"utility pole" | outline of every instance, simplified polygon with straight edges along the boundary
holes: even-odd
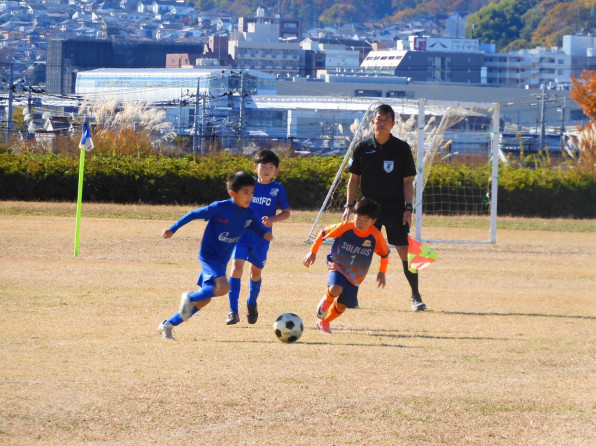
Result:
[[[541,87],[542,91],[540,103],[541,104],[540,113],[540,121],[541,123],[539,144],[540,150],[544,150],[545,128],[545,112],[546,96],[545,91],[546,85],[544,82]]]
[[[204,128],[205,124],[206,102],[206,94],[202,94],[202,110],[201,121],[200,132],[199,134],[200,138],[201,154],[205,154],[205,145]]]
[[[240,93],[241,97],[239,122],[240,126],[240,143],[238,148],[243,154],[244,146],[244,138],[245,116],[245,82],[244,71],[241,71],[240,76],[241,76]]]
[[[181,89],[180,94],[179,110],[178,123],[178,130],[177,134],[180,136],[182,133],[182,110],[183,94]]]
[[[565,120],[566,102],[566,98],[563,98],[563,104],[561,108],[561,118],[560,139],[560,147],[561,153],[563,153],[564,147],[564,135],[566,130],[565,127]]]
[[[200,80],[199,76],[197,79],[197,83],[195,99],[194,121],[194,125],[193,148],[193,153],[197,154],[198,142],[198,124],[199,102],[199,98]]]
[[[13,76],[13,65],[11,62],[9,73],[9,87],[8,85],[9,93],[8,107],[7,126],[7,135],[9,142],[11,137],[13,125],[12,114],[13,116],[13,81],[14,83]]]

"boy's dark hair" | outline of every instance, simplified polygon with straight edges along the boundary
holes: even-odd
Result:
[[[380,215],[381,207],[377,202],[371,199],[367,198],[363,198],[357,202],[354,208],[354,212],[355,214],[369,217],[375,220]]]
[[[381,104],[375,108],[373,116],[375,116],[378,114],[390,114],[391,116],[393,121],[395,121],[395,113],[392,107],[386,104]]]
[[[263,164],[270,163],[274,164],[276,168],[279,168],[280,160],[276,153],[269,149],[262,149],[255,154],[254,160],[255,164]]]
[[[230,175],[227,180],[227,190],[237,192],[243,187],[248,186],[255,186],[255,181],[254,177],[250,174],[244,171],[240,171]]]

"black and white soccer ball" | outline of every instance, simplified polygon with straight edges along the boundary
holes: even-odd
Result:
[[[284,313],[277,318],[273,325],[274,332],[278,340],[287,343],[292,343],[298,340],[302,335],[304,328],[303,322],[299,316],[293,313]]]

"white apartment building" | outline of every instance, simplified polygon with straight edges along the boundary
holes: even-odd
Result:
[[[550,89],[563,88],[568,88],[571,82],[571,76],[572,56],[557,48],[547,49],[541,47],[529,50],[523,50],[506,53],[485,53],[485,63],[486,71],[483,83],[496,86],[513,86],[529,88],[539,88],[543,85]]]
[[[246,23],[247,31],[232,32],[228,42],[228,52],[234,61],[236,69],[253,69],[284,76],[288,75],[292,76],[299,74],[301,65],[301,49],[298,41],[292,42],[284,42],[279,40],[280,26],[279,22],[269,21],[264,19]]]

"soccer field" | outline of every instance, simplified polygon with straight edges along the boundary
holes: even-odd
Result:
[[[0,203],[0,396],[0,445],[160,444],[227,445],[494,445],[596,445],[596,232],[499,229],[497,245],[433,245],[439,259],[421,274],[421,291],[429,312],[411,312],[408,286],[393,250],[385,289],[376,289],[377,258],[360,291],[360,309],[349,310],[332,324],[333,334],[324,336],[316,328],[316,307],[326,286],[325,245],[309,270],[300,263],[309,246],[304,243],[315,213],[299,212],[276,226],[263,281],[257,325],[248,325],[242,312],[240,324],[226,327],[227,296],[214,298],[208,306],[174,331],[176,341],[164,341],[156,330],[159,323],[177,311],[181,291],[194,289],[200,266],[196,258],[205,222],[192,222],[167,241],[160,237],[161,231],[191,208],[83,205],[79,258],[74,257],[75,204]],[[297,344],[277,342],[271,328],[276,316],[291,311],[302,317],[306,329]],[[471,227],[428,227],[429,233],[455,240]],[[245,267],[241,305],[245,302],[249,270]],[[544,229],[544,221],[534,220],[528,225]]]

